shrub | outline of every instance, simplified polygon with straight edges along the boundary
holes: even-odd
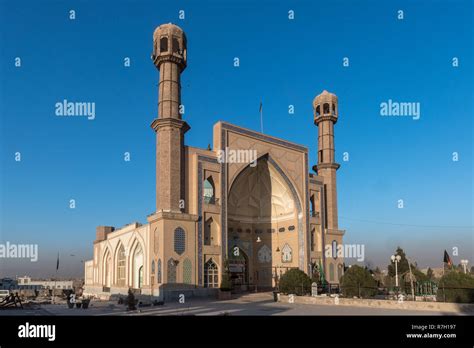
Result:
[[[136,310],[136,302],[134,294],[130,288],[129,287],[128,294],[128,295],[126,299],[126,302],[128,310]]]
[[[231,291],[232,289],[232,283],[230,279],[229,263],[227,259],[225,260],[224,261],[224,268],[223,272],[222,277],[220,288],[221,291]]]
[[[355,296],[364,298],[365,297],[371,297],[377,294],[377,283],[368,270],[356,265],[352,265],[345,273],[341,279],[341,286],[343,295],[347,297],[353,297]]]
[[[470,275],[455,271],[450,271],[441,278],[438,286],[437,297],[437,301],[441,301],[463,303],[470,303],[474,302],[474,277]]]
[[[225,291],[231,291],[232,289],[232,284],[230,280],[229,274],[228,273],[224,273],[222,276],[222,282],[221,280],[220,290]]]
[[[298,269],[291,269],[281,276],[279,283],[279,290],[284,293],[289,294],[304,295],[310,293],[311,289],[311,278],[302,271]]]

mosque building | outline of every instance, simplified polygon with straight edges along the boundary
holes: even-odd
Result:
[[[234,291],[269,290],[277,285],[279,277],[289,269],[297,268],[310,275],[317,268],[323,270],[327,283],[338,284],[343,272],[343,259],[334,254],[329,257],[325,255],[325,246],[330,244],[333,250],[342,243],[344,232],[338,225],[336,173],[340,165],[335,161],[334,126],[338,119],[338,99],[336,95],[324,91],[313,100],[314,122],[318,129],[316,174],[309,173],[308,147],[224,122],[217,122],[213,128],[213,149],[203,149],[185,145],[185,134],[191,128],[181,115],[181,89],[180,76],[187,67],[187,39],[182,29],[172,23],[158,26],[153,35],[153,62],[160,73],[158,115],[150,126],[156,134],[156,211],[148,216],[145,224],[135,223],[119,228],[108,226],[97,227],[92,260],[85,262],[85,293],[107,298],[116,294],[126,294],[131,287],[135,293],[165,298],[182,291],[197,296],[211,295],[220,287],[223,272],[229,272]]]

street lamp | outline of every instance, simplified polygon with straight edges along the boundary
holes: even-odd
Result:
[[[460,261],[461,264],[463,267],[465,275],[467,272],[467,265],[469,261],[465,259],[461,260]]]
[[[391,256],[391,260],[395,265],[395,275],[396,285],[397,289],[399,285],[398,282],[398,265],[397,265],[400,261],[401,260],[401,256],[399,255],[393,255]]]

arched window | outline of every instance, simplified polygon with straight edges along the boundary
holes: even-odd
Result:
[[[160,42],[160,53],[165,52],[169,51],[168,50],[168,38],[166,37],[161,37]]]
[[[139,267],[138,272],[138,288],[141,288],[143,284],[143,265]]]
[[[336,115],[336,107],[334,103],[332,105],[332,114],[335,115]]]
[[[292,251],[291,247],[287,244],[286,243],[282,249],[282,256],[281,256],[283,264],[284,263],[288,263],[292,262]]]
[[[217,266],[211,258],[209,261],[207,261],[204,267],[204,287],[211,288],[216,288],[219,286],[218,283],[218,268]]]
[[[204,245],[218,245],[218,241],[217,224],[213,219],[212,217],[205,221],[204,238]]]
[[[109,251],[107,250],[104,256],[103,276],[103,282],[104,286],[109,287],[111,286],[112,268],[112,259]]]
[[[168,273],[168,283],[176,283],[176,266],[175,262],[171,257],[168,261],[167,266],[168,270],[167,275]]]
[[[337,251],[338,251],[337,249],[338,245],[336,240],[333,240],[332,245],[332,257],[335,259],[337,259]]]
[[[132,276],[133,282],[133,287],[137,289],[140,288],[143,284],[143,266],[144,256],[143,251],[140,245],[137,245],[134,252],[133,257],[133,272]]]
[[[215,204],[215,186],[212,177],[210,177],[205,180],[203,185],[204,187],[203,191],[203,195],[204,203],[207,204]]]
[[[330,281],[334,281],[334,265],[335,264],[331,263],[329,265],[329,279]]]
[[[155,272],[155,262],[153,259],[151,266],[151,273],[154,274]]]
[[[117,285],[120,286],[125,286],[125,274],[126,260],[125,249],[123,245],[121,245],[118,251],[117,260]]]
[[[162,283],[162,266],[161,259],[158,259],[157,266],[157,283]]]
[[[324,105],[323,103],[323,114],[330,114],[330,107],[329,103],[325,103]]]
[[[320,105],[317,105],[316,110],[316,116],[320,116]]]
[[[315,243],[315,229],[314,227],[311,231],[310,241],[311,245],[310,244],[311,250],[312,251],[314,251]]]
[[[186,240],[185,231],[180,227],[179,227],[175,229],[174,234],[174,250],[177,254],[181,255],[185,252],[186,246]]]
[[[181,54],[179,42],[177,38],[175,37],[173,37],[172,42],[173,49],[173,53],[176,53]]]
[[[183,283],[187,284],[191,284],[192,282],[192,264],[190,260],[189,259],[185,259],[183,263]]]

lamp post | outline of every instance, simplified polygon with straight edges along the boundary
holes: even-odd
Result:
[[[398,276],[398,265],[397,265],[400,261],[401,260],[401,256],[399,255],[393,255],[391,256],[391,260],[395,265],[395,275],[396,285],[397,289],[399,287]]]
[[[467,265],[469,261],[465,259],[461,260],[460,261],[460,262],[463,267],[464,272],[466,275],[467,271]]]
[[[409,267],[410,277],[411,290],[412,296],[412,300],[414,301],[416,300],[414,291],[413,280],[413,276],[411,268],[411,264],[409,259],[407,259]]]

